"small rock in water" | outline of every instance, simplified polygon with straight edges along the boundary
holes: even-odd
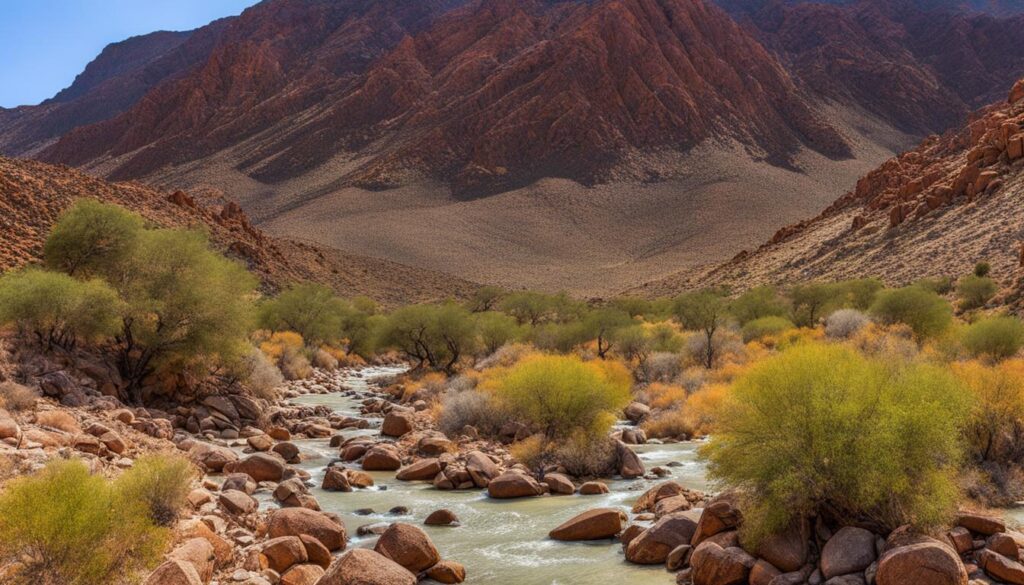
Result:
[[[402,506],[397,506],[390,509],[388,513],[391,515],[399,516],[404,515],[408,515],[410,512],[409,508]]]
[[[377,523],[363,525],[358,527],[356,532],[358,536],[379,535],[386,531],[391,524],[384,522],[379,522]]]
[[[684,465],[680,462],[676,461],[671,461],[666,464],[667,467],[680,467]]]
[[[371,508],[362,508],[354,511],[353,514],[362,516],[366,516],[374,514],[376,512]]]

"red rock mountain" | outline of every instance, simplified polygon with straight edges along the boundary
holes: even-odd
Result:
[[[636,289],[654,295],[710,283],[727,283],[742,288],[765,284],[875,276],[900,285],[923,277],[958,276],[967,273],[976,262],[987,261],[992,265],[992,275],[1006,287],[1004,301],[1019,305],[1024,304],[1024,213],[1020,212],[1024,192],[1024,79],[1012,88],[1009,98],[975,113],[967,125],[940,136],[929,137],[915,149],[889,160],[859,181],[855,188],[816,217],[782,229],[767,243],[751,253],[742,253],[730,262],[706,272],[681,274]]]

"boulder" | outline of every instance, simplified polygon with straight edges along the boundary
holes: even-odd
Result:
[[[246,515],[255,512],[258,508],[258,502],[246,493],[236,490],[226,490],[219,494],[218,501],[221,507],[229,513],[237,515]]]
[[[642,403],[633,401],[623,410],[626,419],[635,424],[638,424],[644,420],[649,415],[651,411],[649,407]]]
[[[579,491],[579,495],[600,495],[609,493],[609,489],[607,485],[601,482],[595,481],[591,481],[585,483],[580,486]]]
[[[960,526],[956,526],[950,530],[947,534],[948,539],[958,554],[964,554],[972,550],[974,545],[973,538],[969,530]]]
[[[432,566],[441,560],[440,555],[431,540],[421,528],[405,523],[393,523],[379,538],[374,548],[376,552],[392,560],[413,573],[418,573]]]
[[[986,548],[1002,555],[1012,560],[1016,561],[1020,561],[1019,546],[1016,540],[1009,534],[1003,532],[994,534],[987,539],[986,544]]]
[[[281,456],[287,463],[291,463],[293,464],[301,462],[301,456],[299,448],[294,444],[290,442],[281,442],[274,445],[270,450]]]
[[[897,547],[883,554],[879,562],[875,579],[876,585],[904,585],[911,583],[918,585],[967,585],[967,571],[960,559],[951,548],[936,541],[928,541]]]
[[[350,551],[334,561],[320,580],[317,585],[416,585],[417,578],[402,566],[372,550],[356,548]]]
[[[426,571],[426,577],[443,584],[453,584],[462,583],[466,577],[466,572],[464,567],[459,562],[443,560]]]
[[[324,568],[315,564],[299,564],[292,567],[282,575],[278,585],[315,585],[325,573]]]
[[[412,431],[414,427],[414,417],[411,413],[403,412],[391,412],[386,415],[381,426],[381,434],[387,436],[396,437],[400,437]]]
[[[629,542],[625,555],[628,561],[639,564],[664,564],[670,552],[679,546],[690,543],[698,526],[697,513],[693,511],[685,511],[664,516]]]
[[[228,463],[223,466],[224,471],[231,473],[244,473],[250,476],[257,482],[269,481],[280,482],[284,476],[285,468],[284,462],[277,458],[266,453],[255,453],[241,460]]]
[[[654,509],[655,517],[659,518],[666,515],[691,509],[692,505],[686,495],[680,495],[662,499],[656,504]]]
[[[738,547],[723,548],[714,542],[703,542],[693,550],[690,561],[693,585],[740,585],[746,583],[751,570],[756,563],[756,559]]]
[[[442,468],[439,460],[434,458],[422,459],[400,469],[396,475],[396,479],[403,481],[431,481],[437,474],[441,472]]]
[[[368,488],[374,486],[374,479],[367,473],[362,471],[351,469],[347,469],[345,474],[351,486],[357,488]]]
[[[667,481],[656,485],[647,490],[637,501],[632,508],[632,513],[654,512],[657,502],[663,499],[684,494],[686,490],[682,485],[674,481]]]
[[[688,544],[684,544],[677,547],[670,552],[665,562],[666,568],[670,571],[675,571],[680,569],[687,565],[693,548]]]
[[[253,494],[257,487],[256,483],[249,475],[242,473],[234,473],[227,475],[221,486],[221,491],[234,490],[241,491],[249,495]]]
[[[228,565],[234,558],[234,547],[214,531],[204,522],[200,520],[192,520],[183,527],[182,532],[184,536],[192,538],[200,538],[204,539],[212,546],[216,560],[217,565],[223,567]]]
[[[396,450],[392,447],[388,447],[381,445],[372,447],[368,450],[363,458],[362,465],[363,469],[367,471],[397,471],[401,466],[401,460]]]
[[[167,560],[177,560],[191,564],[202,582],[207,583],[212,579],[217,559],[212,544],[204,538],[196,537],[185,541],[167,555]]]
[[[1000,519],[986,515],[966,512],[962,512],[957,515],[957,525],[966,528],[972,532],[986,536],[1007,531],[1005,523]]]
[[[336,467],[331,467],[327,469],[321,488],[326,491],[351,492],[352,488],[347,475],[343,469]]]
[[[490,481],[487,486],[489,496],[498,499],[507,499],[525,497],[529,497],[541,495],[543,491],[539,484],[531,477],[523,474],[512,472],[506,472]]]
[[[317,539],[309,535],[304,534],[299,537],[305,547],[308,560],[308,562],[320,566],[324,569],[328,568],[333,559],[330,551]]]
[[[566,521],[550,532],[549,537],[555,540],[566,541],[600,540],[613,537],[621,532],[623,525],[628,519],[623,511],[615,508],[596,508],[582,513]]]
[[[273,493],[275,500],[280,503],[282,507],[304,507],[316,510],[319,510],[319,505],[315,498],[309,494],[308,489],[299,477],[294,477],[278,484]]]
[[[285,536],[300,536],[304,534],[317,538],[330,552],[344,549],[347,537],[344,525],[340,522],[323,513],[305,508],[284,508],[271,513],[267,529],[269,537],[274,538]]]
[[[751,569],[749,576],[749,581],[750,585],[770,585],[774,579],[782,574],[774,565],[763,559],[758,559]]]
[[[144,582],[143,585],[203,585],[203,582],[194,567],[188,562],[177,560],[168,560],[157,567]]]
[[[758,548],[758,556],[766,561],[783,573],[796,571],[806,564],[809,552],[808,543],[810,536],[810,527],[808,522],[804,521],[786,531],[766,537]]]
[[[257,434],[246,439],[247,443],[253,450],[261,452],[269,451],[273,446],[273,440],[269,435],[263,434]]]
[[[978,557],[978,563],[981,569],[982,569],[991,576],[1001,581],[1015,585],[1024,585],[1024,565],[1017,561],[991,550],[986,549],[981,551]]]
[[[639,457],[627,445],[620,441],[616,441],[616,453],[618,464],[618,472],[624,479],[632,479],[642,477],[645,472],[645,468]]]
[[[433,512],[424,520],[424,525],[435,526],[451,526],[461,524],[458,518],[453,511],[445,509],[441,509]]]
[[[285,536],[270,539],[264,543],[260,549],[261,565],[264,558],[266,566],[280,574],[285,572],[294,565],[307,562],[309,557],[305,546],[298,536]]]
[[[466,469],[475,485],[480,488],[484,488],[488,487],[489,482],[501,475],[501,470],[487,455],[479,451],[471,451],[466,456]]]
[[[451,441],[442,437],[424,437],[418,442],[417,447],[419,453],[428,457],[436,457],[452,451],[455,447]]]
[[[563,474],[557,473],[549,473],[544,476],[543,481],[549,488],[550,493],[554,495],[572,495],[575,491],[575,487],[573,483],[568,477]]]
[[[227,464],[238,461],[238,455],[232,450],[228,448],[199,441],[195,441],[189,450],[189,455],[195,462],[201,465],[210,472],[221,472]]]
[[[840,529],[827,541],[822,550],[820,568],[825,579],[856,572],[862,572],[876,560],[875,535],[871,532],[862,528],[848,526]]]
[[[742,519],[742,515],[737,506],[738,498],[734,493],[726,492],[712,499],[704,509],[691,543],[695,547],[708,538],[715,535],[738,527]]]

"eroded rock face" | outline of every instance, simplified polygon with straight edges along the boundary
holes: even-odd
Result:
[[[895,548],[883,554],[879,562],[875,581],[879,585],[904,585],[911,582],[920,585],[967,585],[967,571],[962,562],[951,548],[936,541],[927,541]]]
[[[374,551],[366,549],[357,548],[348,552],[336,559],[318,583],[318,585],[414,585],[418,582],[416,576],[397,563]]]
[[[614,508],[599,508],[584,512],[572,518],[551,531],[548,536],[555,540],[569,541],[592,540],[611,538],[621,532],[624,524],[628,519],[622,511]]]

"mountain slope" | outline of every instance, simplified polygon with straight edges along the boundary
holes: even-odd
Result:
[[[634,289],[652,295],[668,294],[682,289],[713,284],[730,284],[743,289],[763,283],[789,283],[817,279],[834,279],[875,276],[892,283],[907,283],[923,277],[956,276],[967,273],[977,261],[990,261],[993,275],[1005,286],[1013,286],[1009,300],[1017,303],[1021,288],[1015,285],[1024,266],[1024,213],[1020,212],[1024,189],[1024,79],[1016,84],[1008,100],[980,111],[968,125],[939,137],[930,137],[917,148],[892,159],[861,179],[855,188],[816,217],[782,229],[768,242],[753,252],[740,254],[733,261],[705,272],[681,274]]]
[[[447,275],[403,266],[391,262],[352,255],[287,239],[271,237],[253,226],[235,203],[206,202],[180,191],[167,193],[137,184],[109,183],[68,168],[36,162],[0,157],[0,272],[38,261],[45,238],[56,219],[75,199],[87,197],[121,205],[138,213],[155,224],[167,227],[193,227],[205,230],[216,248],[244,263],[259,276],[268,290],[278,289],[292,282],[307,281],[318,282],[331,286],[344,295],[366,295],[386,304],[395,304],[466,296],[475,285]]]

